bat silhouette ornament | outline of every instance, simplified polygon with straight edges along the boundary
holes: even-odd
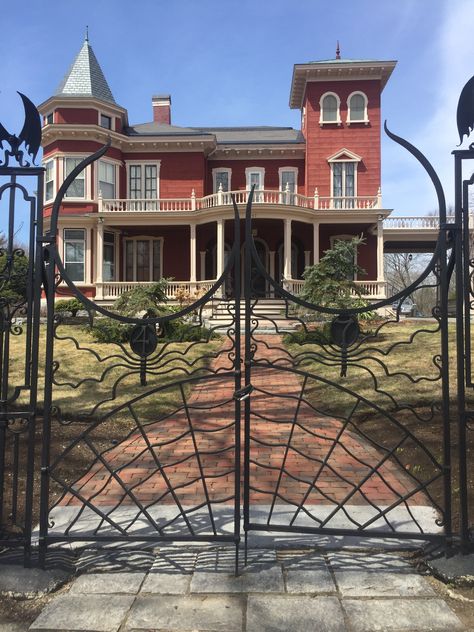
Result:
[[[474,128],[474,75],[465,85],[461,92],[459,99],[457,110],[457,126],[461,145],[465,136],[468,138]],[[469,149],[474,149],[474,143],[470,143]]]
[[[22,93],[18,92],[23,102],[25,114],[25,121],[22,129],[19,135],[17,136],[8,132],[4,126],[0,123],[0,149],[4,151],[4,161],[0,162],[0,166],[8,166],[10,157],[15,158],[19,165],[23,167],[31,166],[34,162],[41,143],[41,120],[38,111],[33,103]],[[24,157],[25,153],[30,156],[30,162],[26,161]],[[9,148],[3,145],[8,142]]]

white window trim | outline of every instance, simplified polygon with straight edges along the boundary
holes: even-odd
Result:
[[[357,197],[358,193],[358,164],[362,161],[361,157],[347,149],[344,148],[327,159],[331,169],[330,178],[330,197],[334,198],[334,163],[344,163],[351,162],[355,163],[354,174],[354,197]]]
[[[127,199],[131,199],[130,192],[130,165],[141,165],[142,167],[146,165],[156,165],[157,169],[157,200],[161,199],[160,198],[160,176],[161,160],[127,160],[125,164],[126,168],[126,175],[127,181],[126,183]],[[142,195],[144,192],[144,182],[145,172],[144,167],[141,174],[142,181],[141,185],[142,191]]]
[[[369,124],[368,113],[368,100],[367,96],[364,92],[360,91],[354,91],[348,96],[347,101],[347,116],[346,123],[348,126],[352,124],[359,123],[363,123],[367,126]],[[350,102],[353,96],[357,95],[363,96],[364,102],[364,119],[350,120]]]
[[[119,178],[121,162],[108,157],[99,159],[96,164],[95,183],[95,198],[98,199],[100,190],[99,181],[99,162],[105,162],[113,165],[115,170],[115,199],[119,199],[119,190],[120,192],[119,183]]]
[[[90,267],[90,228],[83,226],[76,226],[70,225],[68,226],[63,226],[61,234],[62,242],[61,246],[62,258],[62,262],[65,269],[66,269],[66,242],[71,240],[65,239],[65,231],[70,230],[84,230],[84,276],[82,281],[73,281],[74,285],[81,286],[85,286],[90,285],[89,281]]]
[[[338,235],[330,235],[330,246],[332,250],[336,241],[350,241],[358,235],[350,234],[340,234]],[[354,265],[357,266],[358,264],[358,248],[355,249]],[[357,280],[357,274],[354,275],[354,281]]]
[[[260,173],[261,177],[261,187],[259,190],[263,191],[264,190],[265,168],[263,167],[248,167],[245,169],[246,183],[246,188],[249,192],[250,190],[250,174],[253,173]]]
[[[136,279],[137,274],[136,273],[137,262],[136,253],[136,241],[146,241],[151,242],[150,251],[152,255],[153,249],[152,247],[153,241],[161,241],[160,252],[160,279],[164,279],[163,272],[163,265],[164,237],[158,236],[155,237],[147,235],[140,235],[131,237],[127,236],[123,237],[123,279],[126,280],[126,242],[130,241],[134,242],[133,251],[133,280],[128,282],[138,282]],[[150,258],[150,264],[149,273],[150,279],[152,279],[153,271],[153,254]]]
[[[89,165],[83,170],[84,182],[84,197],[74,197],[66,196],[65,192],[63,201],[64,203],[71,202],[82,201],[80,202],[89,201],[93,201],[91,198],[91,165]],[[61,155],[61,182],[64,182],[66,169],[65,168],[66,159],[70,158],[78,160],[83,160],[86,156],[80,152],[79,154],[73,153],[69,153]]]
[[[284,192],[283,188],[282,187],[282,176],[283,172],[294,172],[295,174],[295,189],[294,193],[297,194],[298,192],[298,168],[293,166],[289,167],[280,167],[278,171],[279,175],[279,190],[283,192]]]
[[[55,197],[57,190],[57,167],[56,162],[57,164],[56,158],[48,158],[42,162],[45,169],[44,192],[44,201],[45,203],[53,201]],[[46,163],[53,162],[52,177],[53,186],[52,191],[52,196],[49,198],[46,197],[46,183],[47,185],[46,176]]]
[[[232,169],[230,168],[223,167],[221,168],[213,168],[212,170],[213,186],[213,193],[217,193],[218,192],[216,180],[217,173],[223,172],[227,172],[228,176],[228,187],[230,192],[232,190],[231,185],[231,181]]]
[[[336,125],[341,126],[342,122],[340,115],[340,98],[337,93],[329,91],[324,93],[321,97],[319,102],[320,110],[320,126],[327,125]],[[337,117],[335,121],[323,121],[323,100],[328,96],[335,96],[337,103]]]

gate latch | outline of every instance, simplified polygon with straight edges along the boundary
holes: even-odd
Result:
[[[252,384],[250,384],[239,390],[234,392],[233,397],[234,399],[238,401],[242,401],[249,398],[250,394],[253,390],[254,388]]]

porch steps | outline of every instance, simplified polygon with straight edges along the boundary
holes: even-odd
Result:
[[[257,329],[278,331],[287,330],[293,330],[298,324],[298,323],[285,317],[285,301],[278,299],[266,298],[252,301],[252,320],[258,319]],[[211,328],[224,329],[233,323],[233,316],[234,304],[232,300],[224,300],[214,301],[211,313],[206,320],[206,324]],[[240,301],[240,315],[242,328],[244,326],[245,310],[245,301]]]

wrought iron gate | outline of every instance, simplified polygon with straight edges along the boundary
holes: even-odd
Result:
[[[252,235],[252,191],[245,210],[234,203],[234,243],[222,276],[201,294],[185,296],[178,311],[159,313],[159,285],[142,298],[148,306],[143,316],[113,311],[85,296],[64,266],[57,244],[57,224],[62,198],[78,174],[107,151],[108,145],[79,164],[61,185],[45,232],[43,228],[43,170],[12,146],[0,167],[0,176],[8,180],[0,188],[0,202],[7,191],[10,196],[1,283],[0,511],[1,545],[22,545],[29,564],[32,543],[38,544],[42,564],[50,544],[61,542],[102,542],[209,541],[235,544],[237,567],[240,537],[254,531],[320,536],[413,539],[470,542],[467,495],[467,430],[472,417],[465,391],[472,388],[470,313],[474,294],[467,193],[474,179],[462,180],[461,161],[474,158],[474,149],[456,152],[456,216],[447,218],[443,189],[434,170],[418,150],[386,129],[387,134],[416,157],[432,180],[438,198],[440,226],[436,249],[424,272],[406,289],[374,304],[316,305],[290,293],[266,273]],[[19,216],[14,201],[18,191],[28,203],[30,231],[25,291],[10,297],[22,252],[13,244]],[[428,288],[437,292],[431,320],[421,325],[401,326],[402,301]],[[457,452],[453,451],[449,364],[457,358]],[[264,280],[281,306],[281,314],[267,315],[258,288],[252,287],[256,276]],[[448,289],[454,273],[457,289],[455,355],[448,315]],[[399,363],[400,351],[409,348],[423,360],[419,372],[409,373]],[[58,310],[57,296],[73,297],[82,322]],[[452,526],[453,479],[459,487],[461,525]],[[243,294],[241,298],[241,218],[245,219]],[[428,442],[422,428],[437,420],[438,440]],[[38,197],[30,196],[19,178],[34,177]],[[14,335],[24,340],[24,352],[11,348]],[[28,125],[38,128],[39,114],[30,110]],[[225,286],[232,277],[234,298],[226,298]],[[227,316],[219,322],[212,321],[217,307]],[[102,339],[101,346],[91,343],[91,330]],[[45,322],[40,319],[41,300],[46,308]],[[365,318],[384,313],[379,322]]]

